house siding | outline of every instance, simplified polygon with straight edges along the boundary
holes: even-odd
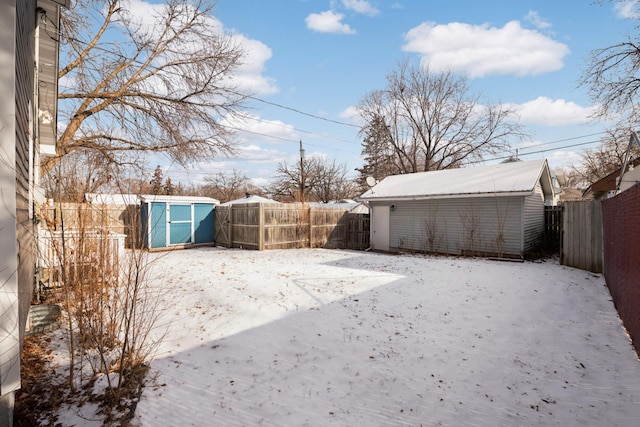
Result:
[[[459,255],[468,254],[510,256],[521,256],[523,252],[522,243],[522,197],[512,196],[488,196],[490,197],[438,199],[411,201],[398,201],[394,203],[395,207],[390,213],[389,250],[399,251],[403,250],[432,252]]]
[[[16,174],[16,219],[18,250],[18,276],[20,299],[19,309],[20,343],[23,339],[28,312],[30,307],[35,270],[35,237],[32,207],[32,200],[34,184],[32,177],[35,151],[33,146],[34,72],[34,62],[35,42],[34,33],[36,12],[35,11],[36,1],[17,1],[16,71]]]
[[[0,361],[0,424],[11,423],[13,392],[20,387],[20,349],[31,299],[35,267],[35,245],[31,207],[33,156],[32,140],[33,136],[34,76],[34,31],[36,19],[36,1],[19,0],[0,3],[0,59],[3,65],[0,75],[0,155],[3,165],[0,175],[0,184],[3,196],[0,211],[0,238],[2,242],[0,273]]]
[[[534,194],[524,198],[524,248],[525,252],[533,250],[539,246],[541,237],[544,232],[545,225],[544,220],[544,214],[545,196],[540,182],[538,182],[535,187]]]

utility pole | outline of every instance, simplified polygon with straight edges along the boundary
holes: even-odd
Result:
[[[304,168],[304,151],[301,140],[300,140],[299,144],[300,150],[300,200],[303,205],[305,202],[305,198],[304,194],[305,188],[305,180],[306,180]]]

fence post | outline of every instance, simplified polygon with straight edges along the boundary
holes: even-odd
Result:
[[[233,230],[233,219],[234,221],[233,215],[233,211],[234,205],[232,204],[230,205],[229,206],[229,213],[228,230],[229,248],[233,248],[233,234],[232,236]]]
[[[259,223],[258,232],[258,250],[260,251],[264,250],[264,222],[265,224],[264,212],[263,203],[259,203],[259,210],[258,219]]]
[[[312,226],[311,211],[311,207],[309,206],[310,207],[306,208],[307,213],[306,217],[308,218],[308,242],[307,247],[311,249],[313,241]]]

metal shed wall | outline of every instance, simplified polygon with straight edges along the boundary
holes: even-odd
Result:
[[[396,201],[390,212],[389,225],[389,250],[409,250],[453,254],[457,255],[464,254],[471,255],[475,254],[507,256],[523,256],[523,196],[501,196],[497,195],[486,197],[438,199],[411,201]]]
[[[144,247],[151,249],[157,249],[214,243],[214,203],[190,202],[182,200],[174,203],[162,201],[143,202],[141,215]]]

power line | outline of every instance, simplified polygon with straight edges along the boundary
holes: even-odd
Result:
[[[286,129],[291,129],[297,132],[303,133],[314,136],[324,138],[331,139],[336,141],[343,142],[351,144],[356,144],[356,142],[336,137],[330,135],[322,134],[297,128],[284,124],[275,123],[267,120],[240,113],[236,113],[240,116],[246,119],[255,121],[269,125],[278,127]]]
[[[242,132],[259,136],[269,138],[280,140],[287,142],[299,143],[299,139],[292,139],[265,134],[259,132],[251,131],[233,126],[227,125],[221,125],[221,126]],[[353,151],[345,150],[339,148],[329,147],[324,146],[305,142],[305,145],[312,146],[328,150],[340,151],[348,153],[353,153]]]
[[[249,96],[230,89],[223,88],[224,91],[269,105],[294,112],[309,117],[327,122],[360,129],[360,126],[308,113],[299,109],[274,102],[268,101],[255,96]],[[232,126],[226,126],[226,127],[246,133],[252,134],[268,138],[280,140],[288,142],[298,142],[298,139],[290,139],[248,130]],[[606,133],[602,132],[594,133],[537,144],[536,147],[555,144],[568,141],[599,135]],[[591,141],[589,142],[559,147],[551,149],[528,152],[518,154],[524,156],[580,146],[594,143],[598,141]],[[337,141],[355,144],[356,142],[326,135],[322,135],[315,132],[292,128],[293,130],[310,135],[326,138],[333,139]],[[92,47],[109,54],[115,55],[123,59],[130,59],[130,58],[118,52],[97,45]],[[304,144],[320,148],[351,153],[351,151],[309,143]],[[154,70],[163,72],[169,74],[180,75],[174,71],[148,66],[148,70]],[[250,119],[276,126],[287,127],[284,125],[280,125],[276,123],[270,123],[260,119],[249,116],[243,116]],[[67,37],[71,40],[80,44],[87,46],[88,42],[79,39],[74,37]],[[504,156],[482,161],[500,160],[511,156]],[[132,61],[140,65],[144,65],[140,60]],[[69,89],[73,89],[67,86],[60,85]],[[54,26],[55,30],[59,34],[58,29]]]
[[[608,133],[606,132],[608,131],[602,131],[600,132],[582,135],[574,137],[571,137],[553,141],[537,144],[535,145],[536,147],[554,144],[557,143],[563,142],[590,137]]]
[[[591,141],[575,144],[567,145],[559,147],[552,148],[524,153],[519,153],[519,155],[525,155],[538,154],[551,151],[556,151],[568,148],[570,148],[598,143],[599,141],[595,140],[597,141]]]
[[[295,112],[302,115],[325,121],[332,123],[351,127],[359,129],[361,128],[360,126],[323,117],[308,113],[292,107],[288,107],[277,103],[264,100],[253,96],[249,96],[243,95],[247,97],[247,98],[280,108]],[[232,90],[227,90],[227,91],[237,95],[242,95]]]

